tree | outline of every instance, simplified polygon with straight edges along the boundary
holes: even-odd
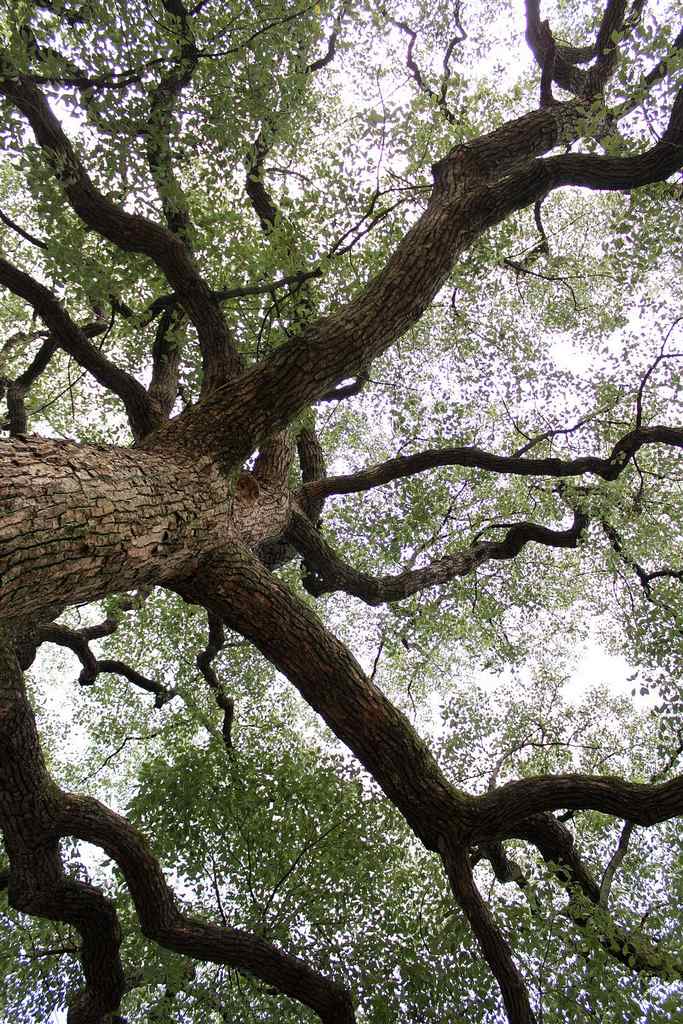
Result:
[[[645,1004],[672,1018],[681,974],[672,821],[683,809],[681,701],[680,539],[677,314],[683,118],[680,27],[636,1],[543,14],[528,0],[524,31],[533,66],[504,66],[517,17],[503,5],[252,4],[30,0],[3,8],[0,83],[4,114],[2,191],[3,385],[7,403],[1,479],[2,741],[0,799],[11,946],[25,965],[12,1006],[31,1014],[27,977],[49,975],[54,1005],[68,998],[70,1022],[133,1019],[501,1020],[631,1019]],[[42,645],[71,649],[81,662],[81,711],[95,738],[86,779],[60,760],[48,728],[41,743],[23,679]],[[660,699],[654,712],[638,714],[601,691],[573,712],[561,704],[562,660],[596,625]],[[473,685],[453,688],[466,660],[482,669],[528,668],[498,705]],[[94,884],[76,841],[101,849],[115,866]],[[570,962],[577,977],[559,1000],[551,990]],[[443,721],[429,730],[430,694],[442,694]],[[111,787],[122,816],[95,797]]]

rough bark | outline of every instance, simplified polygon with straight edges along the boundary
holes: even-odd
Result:
[[[208,455],[190,459],[185,455],[77,445],[69,442],[27,438],[3,441],[0,447],[0,614],[7,619],[38,615],[49,605],[94,600],[109,593],[154,585],[195,571],[201,559],[236,537],[249,544],[262,542],[283,532],[290,503],[286,492],[261,485],[258,502],[224,476]]]

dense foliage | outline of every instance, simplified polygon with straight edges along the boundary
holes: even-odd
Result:
[[[0,1019],[96,1022],[433,1022],[666,1022],[681,1019],[683,867],[677,818],[683,811],[683,601],[681,466],[683,38],[673,10],[644,3],[422,3],[134,0],[4,0],[0,9],[0,388],[7,405],[0,447],[0,821],[8,853],[0,868]]]

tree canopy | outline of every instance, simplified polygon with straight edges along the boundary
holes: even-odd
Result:
[[[464,1022],[674,1022],[681,1011],[683,872],[677,817],[683,812],[683,602],[681,467],[683,31],[667,3],[374,2],[5,0],[0,7],[0,393],[7,407],[0,425],[0,908],[0,1013],[7,1021],[131,1022]],[[622,675],[618,693],[603,684],[605,663]],[[583,688],[567,689],[583,663]]]

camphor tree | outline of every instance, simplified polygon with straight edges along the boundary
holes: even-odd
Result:
[[[683,35],[673,13],[640,1],[511,8],[501,0],[471,4],[182,0],[5,0],[0,17],[3,166],[0,176],[3,434],[0,444],[0,613],[2,620],[0,787],[3,1009],[8,1019],[41,1020],[67,1004],[69,1021],[665,1021],[680,1012],[682,871],[674,818],[682,812],[681,619],[680,300]],[[562,689],[581,644],[620,655],[638,687],[657,696],[640,710],[600,688],[567,705]],[[76,656],[81,687],[65,687]],[[482,682],[499,674],[505,683],[494,695]]]

